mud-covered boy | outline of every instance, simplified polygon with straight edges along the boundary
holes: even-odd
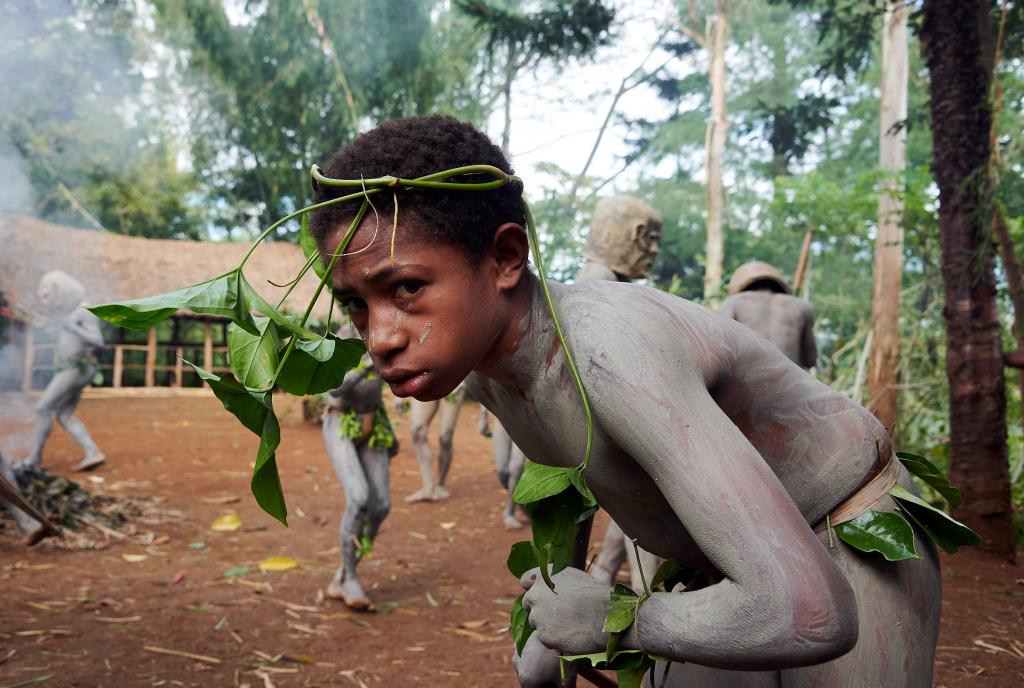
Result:
[[[713,572],[721,582],[688,593],[655,593],[619,644],[676,661],[668,677],[669,686],[925,686],[929,684],[939,617],[939,570],[933,546],[918,537],[919,558],[894,563],[829,543],[822,526],[826,517],[890,465],[892,451],[885,430],[862,408],[809,376],[775,347],[736,322],[684,300],[641,286],[598,281],[569,286],[550,284],[553,300],[595,414],[594,449],[585,479],[601,505],[640,547],[689,567]],[[528,269],[528,245],[518,185],[507,185],[492,192],[403,191],[398,194],[399,217],[394,238],[367,220],[332,274],[334,290],[363,337],[377,369],[396,395],[441,399],[466,378],[472,394],[487,406],[531,459],[552,466],[575,466],[582,456],[587,435],[582,407],[536,278]],[[463,165],[488,164],[511,170],[499,149],[473,128],[446,117],[395,120],[361,136],[334,158],[324,173],[333,178],[415,177]],[[567,654],[598,652],[607,646],[602,627],[607,610],[609,587],[580,571],[569,568],[554,577],[557,595],[542,584],[533,586],[523,600],[540,641]],[[313,230],[324,253],[333,253],[356,208],[335,204],[313,215]],[[379,216],[390,219],[394,209],[390,192],[373,197]],[[866,505],[879,511],[895,508],[885,492]],[[336,191],[320,187],[315,201],[331,198]],[[898,482],[909,487],[909,476],[897,465]]]

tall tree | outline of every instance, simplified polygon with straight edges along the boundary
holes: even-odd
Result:
[[[989,221],[992,203],[989,175],[991,109],[987,100],[991,76],[983,58],[981,28],[989,19],[988,0],[924,0],[921,36],[931,80],[930,103],[934,142],[933,172],[939,191],[947,346],[946,362],[950,397],[950,445],[951,477],[965,495],[961,518],[984,537],[982,547],[1008,557],[1014,556],[1007,457],[1006,398]]]
[[[135,235],[166,238],[203,236],[203,228],[188,200],[197,185],[194,175],[179,168],[177,146],[160,116],[155,93],[146,91],[142,66],[151,67],[154,60],[147,37],[130,3],[87,0],[60,2],[24,0],[0,2],[0,173],[4,178],[0,212],[25,213],[56,222]]]
[[[705,140],[705,172],[707,195],[706,224],[706,255],[704,285],[704,299],[712,299],[718,296],[722,286],[724,267],[724,245],[723,220],[725,197],[722,175],[722,160],[728,135],[729,122],[727,116],[726,77],[726,53],[730,32],[730,0],[714,0],[714,13],[707,13],[703,32],[698,29],[699,16],[695,0],[688,1],[686,18],[680,20],[679,27],[706,51],[708,62],[708,77],[711,93],[711,110],[707,125]]]
[[[297,2],[245,2],[246,16],[239,20],[229,10],[233,4],[224,0],[199,0],[187,3],[155,0],[159,22],[166,39],[180,51],[188,79],[193,158],[209,197],[207,202],[219,212],[214,222],[226,230],[262,228],[304,203],[308,194],[308,165],[325,162],[329,155],[363,129],[382,119],[426,113],[441,109],[476,118],[469,81],[477,60],[478,39],[456,13],[442,11],[438,0],[355,0],[343,3],[308,0]],[[295,228],[284,228],[280,235],[287,238]]]
[[[886,176],[879,196],[872,308],[872,342],[868,364],[868,407],[886,428],[891,430],[897,422],[899,357],[900,353],[899,302],[902,285],[903,241],[901,188],[898,179],[902,176],[906,162],[906,134],[908,67],[908,43],[907,8],[904,0],[890,0],[887,5],[882,30],[882,70],[879,126],[880,130],[879,167]]]
[[[574,58],[584,58],[593,54],[597,47],[607,43],[614,12],[600,0],[574,0],[531,12],[524,12],[486,0],[456,0],[456,7],[487,33],[486,61],[492,72],[497,72],[504,113],[501,146],[507,156],[510,152],[510,145],[512,114],[512,87],[518,73],[545,60],[558,64]]]

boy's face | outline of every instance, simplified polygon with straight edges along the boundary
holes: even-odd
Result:
[[[425,401],[443,398],[489,355],[501,333],[507,312],[501,297],[501,285],[495,270],[489,268],[487,255],[474,265],[461,248],[423,239],[416,218],[407,214],[395,231],[393,262],[391,222],[382,221],[378,230],[372,217],[365,219],[332,273],[333,292],[364,340],[381,377],[398,397],[413,397]],[[327,256],[332,255],[348,227],[346,223],[327,237],[324,247]]]

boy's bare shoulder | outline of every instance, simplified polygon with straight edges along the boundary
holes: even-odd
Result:
[[[691,369],[703,378],[731,357],[737,348],[742,348],[749,337],[729,319],[700,305],[658,290],[640,285],[602,281],[576,284],[563,287],[557,299],[566,335],[574,349],[615,366],[670,365],[676,370]]]

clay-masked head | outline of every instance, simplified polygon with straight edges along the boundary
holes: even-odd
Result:
[[[81,305],[85,299],[85,291],[83,285],[65,272],[58,270],[46,273],[41,279],[37,291],[38,298],[44,310],[52,313],[61,314],[69,313]]]
[[[783,275],[774,267],[766,262],[758,261],[752,261],[742,265],[733,273],[729,286],[729,294],[733,295],[743,291],[765,289],[787,294],[791,293],[791,289]]]
[[[662,229],[662,215],[645,202],[631,196],[616,196],[600,200],[596,207],[591,230],[583,252],[586,257],[606,265],[616,272],[632,280],[647,276],[658,253]]]

